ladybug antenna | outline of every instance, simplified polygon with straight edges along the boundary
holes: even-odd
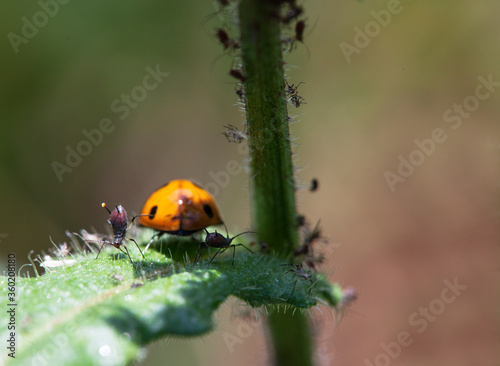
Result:
[[[100,205],[107,210],[110,215],[111,213],[111,212],[104,202]]]

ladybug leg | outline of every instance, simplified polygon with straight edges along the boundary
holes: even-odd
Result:
[[[145,257],[143,253],[135,240],[131,238],[125,238],[127,239],[134,242],[137,247],[139,250],[144,259],[145,259]]]
[[[160,236],[164,234],[164,232],[159,232],[157,233],[156,233],[152,236],[150,240],[146,246],[144,252],[146,252],[151,244],[152,244],[155,239],[155,238],[159,238]]]

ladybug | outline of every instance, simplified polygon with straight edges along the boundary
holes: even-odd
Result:
[[[128,223],[127,214],[124,208],[120,205],[116,205],[114,210],[110,211],[106,204],[102,202],[102,207],[106,209],[110,215],[108,222],[112,228],[114,238],[112,242],[107,240],[101,241],[94,240],[94,242],[102,243],[97,256],[96,259],[99,257],[101,251],[105,244],[111,245],[113,246],[129,257],[131,264],[132,262],[128,249],[124,245],[122,241],[126,239],[134,242],[139,250],[144,259],[145,258],[140,248],[135,240],[130,238],[126,238],[126,234],[128,227]],[[120,248],[123,244],[125,251]]]
[[[233,248],[233,254],[232,265],[234,265],[235,252],[237,246],[242,246],[253,254],[254,252],[241,243],[232,245],[231,244],[234,239],[239,236],[248,233],[253,233],[250,231],[244,232],[237,235],[231,238],[229,236],[226,228],[226,237],[216,231],[214,233],[210,233],[205,229],[207,235],[204,242],[200,242],[197,253],[195,259],[195,264],[199,256],[200,251],[201,247],[213,247],[218,249],[214,256],[213,256],[209,263],[210,265],[217,255],[224,252],[229,248]]]
[[[207,227],[223,223],[219,209],[213,197],[206,191],[198,185],[188,180],[174,180],[169,182],[154,192],[147,200],[142,209],[139,219],[140,225],[154,229],[161,232],[155,236],[159,236],[165,233],[181,236],[188,236]]]

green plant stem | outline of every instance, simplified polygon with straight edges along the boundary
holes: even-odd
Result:
[[[302,313],[295,312],[295,315],[290,312],[284,313],[273,313],[268,318],[268,323],[274,348],[274,365],[298,366],[312,365],[312,353],[311,336],[307,317]]]
[[[246,79],[245,88],[247,127],[251,162],[252,219],[255,229],[259,234],[259,239],[267,243],[271,249],[284,258],[289,258],[298,242],[295,206],[295,193],[286,100],[285,101],[282,47],[280,36],[281,25],[277,16],[279,8],[270,0],[243,0],[240,4],[241,43],[243,63],[243,74]]]
[[[270,249],[285,260],[290,260],[294,248],[298,243],[295,204],[295,192],[285,93],[281,37],[281,25],[279,17],[279,2],[266,0],[242,0],[239,5],[239,13],[246,106],[247,128],[250,152],[252,216],[253,224],[260,240],[266,242]],[[298,312],[294,315],[281,313],[274,313],[269,316],[268,323],[274,348],[274,364],[292,366],[296,365],[305,366],[312,365],[312,348],[308,320],[304,314]]]

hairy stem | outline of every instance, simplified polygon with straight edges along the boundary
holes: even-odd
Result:
[[[294,182],[284,85],[283,63],[280,38],[281,24],[276,15],[279,10],[274,1],[258,0],[243,0],[240,4],[241,41],[245,86],[247,128],[251,162],[251,172],[252,216],[254,227],[259,234],[260,239],[268,244],[270,248],[284,258],[289,258],[298,242],[297,235]]]
[[[279,1],[261,0],[242,0],[239,5],[239,13],[243,67],[242,71],[245,88],[247,127],[251,164],[251,184],[252,216],[254,228],[257,232],[260,240],[266,242],[271,250],[285,260],[290,260],[294,249],[298,244],[295,204],[295,192],[285,93],[281,37],[280,5]],[[274,364],[291,366],[296,365],[305,366],[312,365],[312,348],[308,320],[304,314],[298,312],[294,315],[281,313],[274,313],[269,316],[268,322],[271,340],[274,347]]]

